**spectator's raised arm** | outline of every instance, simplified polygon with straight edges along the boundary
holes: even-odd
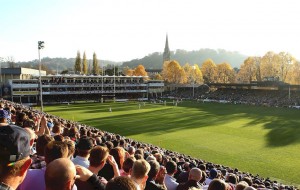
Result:
[[[107,159],[109,163],[113,168],[114,172],[114,177],[120,176],[120,172],[117,164],[113,156],[109,155]]]

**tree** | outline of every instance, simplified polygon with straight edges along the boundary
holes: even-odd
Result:
[[[49,67],[45,64],[41,63],[41,70],[46,71],[47,76],[49,74],[54,74],[52,70],[48,68]],[[34,66],[33,69],[35,69],[39,70],[39,64],[38,64]]]
[[[88,74],[92,74],[91,62],[89,60],[87,72]]]
[[[193,78],[194,80],[192,71],[193,67],[188,63],[186,63],[183,67],[184,70],[186,75],[186,81],[189,85],[190,84],[194,82]]]
[[[60,73],[63,74],[68,74],[69,71],[68,70],[64,70]]]
[[[187,77],[185,72],[183,68],[180,68],[179,71],[179,77],[178,81],[175,82],[178,84],[185,84],[187,81]]]
[[[262,57],[260,66],[261,76],[262,79],[266,77],[279,77],[279,56],[278,56],[273,52],[269,51]]]
[[[138,65],[135,69],[133,74],[136,76],[147,76],[147,71],[146,73],[145,69],[143,65]]]
[[[87,75],[88,71],[88,66],[86,57],[86,53],[84,51],[82,62],[82,73],[86,75]]]
[[[279,58],[279,65],[278,63],[279,69],[279,77],[280,81],[287,82],[287,77],[290,72],[291,72],[293,64],[297,61],[296,60],[291,54],[285,52],[281,52],[278,54]]]
[[[187,83],[191,84],[194,83],[198,84],[203,83],[203,78],[202,73],[198,65],[196,64],[195,64],[192,66],[187,63],[183,66],[183,70],[184,69],[186,75]]]
[[[218,78],[217,82],[222,83],[230,83],[234,82],[234,72],[232,68],[229,63],[223,62],[225,63],[218,64],[217,67],[217,74]]]
[[[300,63],[296,61],[294,61],[292,65],[292,67],[290,71],[287,76],[286,81],[291,84],[298,85],[300,85]]]
[[[99,70],[97,56],[95,52],[93,54],[93,63],[92,74],[95,75],[99,75]]]
[[[14,57],[10,56],[6,58],[6,61],[9,68],[15,68],[15,61]]]
[[[192,74],[194,78],[195,83],[198,84],[202,84],[203,82],[203,76],[201,71],[198,65],[199,64],[194,64],[192,72],[194,74]]]
[[[165,62],[164,64],[166,63],[163,73],[164,73],[164,78],[167,82],[172,83],[178,84],[180,83],[184,83],[186,81],[186,77],[184,69],[182,69],[180,65],[177,61],[173,60],[169,62]]]
[[[136,70],[130,69],[127,70],[125,75],[129,76],[133,76],[134,75],[134,71]]]
[[[131,69],[127,66],[125,67],[123,67],[122,72],[125,76],[131,76],[133,75],[128,75],[128,71]],[[132,72],[132,74],[133,74],[133,73]]]
[[[106,66],[107,70],[106,68],[105,73],[106,74],[110,76],[116,75],[117,77],[120,73],[119,74],[119,70],[118,66],[112,65],[108,65]]]
[[[217,67],[215,63],[214,63],[212,59],[208,59],[204,61],[202,65],[201,70],[203,77],[205,83],[212,83],[217,81],[216,71]]]
[[[262,81],[261,72],[261,57],[253,57],[254,63],[256,67],[256,80],[258,81]]]
[[[241,66],[241,67],[239,71],[237,76],[238,80],[239,81],[243,83],[250,83],[252,81],[257,81],[256,77],[257,75],[257,69],[256,64],[254,58],[255,57],[248,57]]]
[[[77,51],[77,54],[75,62],[74,69],[75,73],[81,73],[81,62],[80,53],[81,52]]]
[[[163,80],[163,77],[159,74],[155,74],[154,78],[152,79],[157,80]]]
[[[162,76],[163,80],[167,81],[168,76],[166,75],[168,75],[167,68],[167,67],[170,62],[171,61],[166,61],[163,63],[162,70]]]

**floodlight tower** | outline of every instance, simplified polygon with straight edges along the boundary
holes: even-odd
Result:
[[[42,88],[41,73],[41,61],[40,54],[40,50],[44,48],[44,41],[38,41],[38,48],[39,64],[39,83],[40,99],[40,103],[42,113],[43,111],[43,103]]]

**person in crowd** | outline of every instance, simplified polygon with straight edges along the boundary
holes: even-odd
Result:
[[[5,105],[1,100],[0,105],[0,110],[3,110],[5,107]]]
[[[127,152],[128,152],[130,156],[134,156],[135,152],[135,148],[133,146],[129,146]]]
[[[30,137],[26,130],[17,126],[13,125],[9,125],[5,126],[1,126],[0,129],[0,190],[13,190],[17,188],[23,181],[31,164],[30,153]]]
[[[235,187],[234,189],[237,190],[243,190],[247,187],[249,186],[247,182],[243,181],[240,181]],[[228,184],[232,187],[233,190],[233,186],[230,185],[232,184]]]
[[[106,162],[107,160],[113,168],[115,174],[114,177],[120,176],[118,167],[116,162],[112,156],[110,155],[109,154],[108,149],[105,147],[100,146],[96,146],[91,150],[89,159],[90,163],[90,164],[88,168],[93,174],[97,179],[97,176],[99,172],[104,166]],[[87,182],[83,182],[80,180],[76,180],[76,184],[79,190],[81,189],[85,190],[94,189],[93,184],[91,184]],[[102,187],[100,188],[104,189],[105,185],[107,184],[107,180],[104,178],[99,176],[98,179],[99,180]]]
[[[210,183],[207,190],[227,190],[228,185],[222,180],[218,179],[212,179]]]
[[[242,178],[242,182],[243,181],[247,182],[248,186],[252,186],[253,182],[251,178],[247,176],[245,176]]]
[[[67,158],[60,158],[51,162],[47,167],[46,172],[45,170],[44,180],[46,188],[44,189],[49,190],[69,190],[73,189],[77,175],[76,177],[76,169],[74,164]]]
[[[156,160],[161,166],[163,163],[162,164],[163,160],[162,154],[157,152],[158,153],[153,154],[153,155],[156,159]]]
[[[18,189],[20,190],[37,189],[45,189],[45,181],[44,177],[46,168],[47,168],[50,163],[51,162],[59,158],[67,158],[68,154],[68,146],[63,142],[55,141],[51,141],[46,145],[45,150],[45,157],[46,167],[39,169],[29,169],[26,176],[24,180],[20,185]]]
[[[142,159],[134,162],[131,172],[131,177],[133,180],[137,189],[137,190],[141,190],[145,189],[147,178],[148,180],[148,174],[150,170],[151,166],[150,165],[146,160]]]
[[[143,156],[144,159],[145,153],[144,155],[144,150],[140,148],[137,148],[135,152],[135,154],[139,154]]]
[[[140,154],[135,154],[134,157],[136,160],[144,159],[144,157]]]
[[[206,179],[206,175],[207,175],[205,171],[201,170],[202,172],[202,179],[198,182],[202,185],[204,185]]]
[[[137,190],[137,189],[133,181],[133,180],[128,177],[124,176],[120,176],[115,178],[111,180],[110,180],[106,186],[105,190]]]
[[[36,143],[36,154],[35,154],[31,156],[32,162],[30,169],[40,169],[45,167],[46,165],[44,153],[45,153],[45,148],[48,143],[54,140],[50,135],[41,135],[43,136],[39,136]]]
[[[16,111],[12,106],[10,109],[10,122],[11,124],[15,124],[16,118]]]
[[[20,112],[17,112],[16,117],[16,125],[19,126],[23,126],[23,122],[28,119],[28,117],[26,113],[24,111],[23,113],[21,109]]]
[[[75,152],[75,142],[70,139],[66,139],[63,141],[67,144],[68,148],[68,158],[73,159],[73,156]]]
[[[9,115],[7,111],[2,109],[1,111],[0,109],[0,127],[3,126],[5,126],[9,124],[8,121]]]
[[[56,135],[52,137],[55,139],[53,140],[63,142],[65,138],[63,137],[65,136],[60,135]]]
[[[146,159],[148,162],[153,160],[156,161],[157,161],[155,157],[152,155],[148,155]]]
[[[193,164],[189,162],[185,162],[183,165],[183,170],[179,175],[177,179],[178,184],[179,183],[183,183],[188,181],[189,173],[192,168],[196,166],[194,165]]]
[[[88,168],[90,163],[89,162],[88,157],[89,159],[90,152],[93,147],[93,144],[90,138],[85,136],[80,138],[78,143],[76,147],[77,151],[77,156],[74,158],[72,160],[75,165],[80,165],[85,167]]]
[[[123,165],[125,158],[125,150],[121,147],[116,147],[112,149],[109,152],[109,154],[113,156],[118,165],[120,172],[121,173],[123,173]]]
[[[124,166],[123,165],[124,160],[125,156],[124,149],[120,147],[112,148],[110,150],[110,146],[107,146],[107,147],[109,150],[110,155],[112,155],[117,163],[118,165],[120,175],[123,171],[120,167]],[[98,175],[103,177],[108,181],[114,177],[116,172],[114,172],[114,168],[112,166],[108,161],[103,168],[103,169],[99,171]],[[113,146],[111,142],[107,140],[105,144]],[[110,134],[108,138],[109,139],[111,139],[112,138]]]
[[[248,187],[244,188],[244,190],[255,190],[257,189],[251,186],[246,186]],[[283,190],[286,188],[284,187],[282,188],[280,189]]]
[[[189,173],[188,181],[184,183],[182,183],[177,186],[177,190],[187,190],[192,187],[201,188],[201,184],[198,182],[201,180],[202,176],[202,171],[198,168],[192,168]]]
[[[149,163],[151,168],[148,174],[148,178],[146,184],[145,190],[165,190],[167,189],[164,183],[165,173],[166,175],[166,169],[162,166],[160,166],[158,162],[156,160],[153,160],[149,161]]]
[[[205,183],[205,185],[209,185],[212,180],[216,178],[217,178],[218,174],[217,170],[215,168],[211,168],[213,169],[210,169],[209,176],[210,177],[206,178]]]
[[[34,155],[36,152],[36,150],[34,144],[37,137],[34,131],[30,128],[26,127],[27,128],[24,128],[28,133],[30,136],[30,147],[31,153],[30,151],[30,156]]]
[[[54,126],[52,127],[51,134],[52,136],[59,135],[62,133],[62,127],[60,122],[59,121],[55,121],[57,122],[54,122]]]
[[[104,186],[101,184],[96,175],[94,175],[91,171],[84,167],[79,165],[75,166],[71,160],[67,158],[60,158],[51,162],[48,166],[45,172],[45,177],[44,175],[45,180],[46,190],[66,190],[77,189],[76,184],[75,186],[75,181],[80,180],[84,182],[89,183],[93,190],[104,190]]]
[[[75,142],[80,138],[80,135],[77,128],[73,126],[74,127],[71,127],[68,134],[71,140]]]
[[[130,172],[132,169],[133,165],[136,160],[134,157],[130,157],[126,158],[123,164],[123,172],[119,174],[122,176],[126,176],[130,177]]]
[[[174,161],[171,161],[167,162],[165,167],[166,167],[167,174],[166,175],[164,179],[164,182],[168,190],[176,190],[176,189],[178,185],[178,183],[177,183],[175,178],[173,177],[174,175],[177,171],[177,165]]]
[[[52,118],[48,118],[47,121],[47,126],[50,131],[51,131],[54,126],[53,119]]]
[[[229,173],[226,177],[225,182],[229,184],[234,190],[237,184],[238,180],[236,175],[232,173]]]

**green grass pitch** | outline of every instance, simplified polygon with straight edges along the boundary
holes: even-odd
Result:
[[[65,105],[46,106],[45,111],[63,118],[80,122],[107,131],[115,133],[143,142],[149,143],[218,164],[221,164],[263,176],[290,184],[300,185],[300,111],[286,108],[273,108],[239,105],[209,103],[189,102],[180,103],[176,108],[170,101],[166,106],[162,105],[146,103],[145,107],[142,102],[140,110],[137,103],[125,103],[84,103]],[[108,112],[111,106],[113,112]]]

